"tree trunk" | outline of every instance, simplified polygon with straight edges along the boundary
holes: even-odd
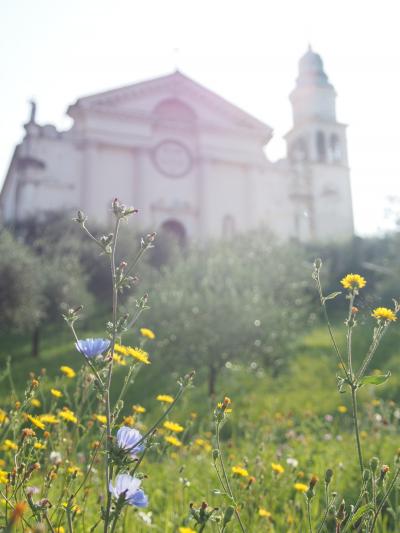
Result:
[[[33,331],[32,338],[32,349],[31,353],[32,357],[37,358],[39,355],[39,350],[40,332],[39,327],[35,327]]]
[[[215,397],[216,389],[217,371],[216,367],[213,366],[215,365],[210,365],[209,368],[209,395],[212,399],[213,398]]]

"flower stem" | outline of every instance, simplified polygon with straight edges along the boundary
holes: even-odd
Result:
[[[357,404],[357,395],[356,386],[353,384],[351,387],[352,405],[352,409],[354,429],[355,433],[358,457],[361,474],[362,477],[364,470],[362,452],[359,431],[358,419]]]

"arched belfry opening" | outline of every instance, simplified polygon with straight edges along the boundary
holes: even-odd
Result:
[[[329,144],[330,160],[335,163],[339,163],[341,161],[342,157],[340,142],[339,137],[335,134],[331,134]]]
[[[316,142],[317,156],[317,160],[320,162],[325,162],[326,160],[326,141],[324,133],[322,131],[318,131],[316,135]]]
[[[185,228],[183,224],[179,221],[175,219],[168,219],[162,224],[161,229],[177,241],[180,246],[184,246],[187,241],[187,233]]]

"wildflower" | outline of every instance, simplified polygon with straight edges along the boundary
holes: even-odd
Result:
[[[24,502],[18,502],[14,507],[13,511],[11,515],[9,524],[12,526],[12,525],[17,523],[21,519],[22,519],[24,513],[27,506],[28,505]]]
[[[338,407],[338,412],[342,414],[348,413],[347,412],[348,410],[346,406],[342,405],[341,405],[339,406]]]
[[[309,488],[306,484],[298,482],[296,482],[293,486],[296,491],[301,492],[307,492],[308,488]]]
[[[151,340],[153,340],[155,339],[155,335],[153,331],[151,329],[145,328],[141,328],[140,331],[141,335]]]
[[[179,433],[184,431],[184,427],[177,423],[175,423],[170,421],[166,421],[163,423],[163,427],[168,430],[174,432]]]
[[[8,473],[6,471],[0,470],[0,484],[4,484],[8,483]]]
[[[178,447],[182,446],[182,442],[180,440],[173,436],[165,436],[164,438],[166,442],[174,446]]]
[[[283,466],[277,463],[271,463],[271,467],[274,472],[279,475],[283,473],[285,469],[284,468]]]
[[[286,461],[288,465],[294,468],[298,468],[297,467],[299,463],[297,459],[288,457]]]
[[[244,468],[240,466],[233,466],[232,469],[231,468],[233,474],[243,477],[248,477],[249,475],[248,471]]]
[[[63,394],[60,390],[52,388],[50,391],[53,396],[57,398],[61,398],[63,395]]]
[[[43,430],[45,429],[45,425],[38,417],[34,417],[30,415],[27,415],[27,419],[34,425],[40,429]]]
[[[51,463],[57,465],[61,463],[62,462],[62,458],[61,453],[56,451],[52,451],[50,454],[49,458]]]
[[[189,527],[179,527],[179,530],[178,528],[179,533],[196,533],[196,531]]]
[[[140,432],[136,429],[124,426],[118,430],[117,435],[117,441],[118,447],[127,452],[133,457],[135,458],[137,454],[144,450],[144,445],[142,444],[136,445],[142,440],[142,436]]]
[[[377,319],[378,320],[383,320],[388,322],[397,320],[397,317],[394,311],[390,309],[383,307],[379,307],[375,309],[374,310],[371,316]]]
[[[46,444],[40,442],[36,442],[34,445],[34,448],[37,449],[42,449],[46,448]]]
[[[128,350],[128,354],[140,362],[144,363],[145,364],[150,364],[148,353],[143,350],[140,348],[134,348],[128,347],[127,350]]]
[[[83,340],[78,340],[75,344],[76,349],[86,357],[88,358],[92,358],[100,355],[109,348],[110,344],[110,340],[99,338],[93,339],[95,338],[90,338]]]
[[[40,408],[41,406],[41,404],[40,400],[36,398],[32,398],[31,401],[31,405],[36,408]]]
[[[366,284],[366,282],[365,278],[358,274],[347,274],[341,281],[342,286],[346,289],[352,290],[364,288]]]
[[[124,425],[128,426],[133,427],[135,423],[135,418],[132,416],[127,416],[123,418],[123,421]]]
[[[127,363],[126,363],[125,359],[121,356],[115,353],[113,355],[113,361],[117,364],[121,366],[126,366]]]
[[[105,415],[101,415],[96,414],[92,416],[95,418],[94,419],[101,423],[102,424],[106,424],[107,422],[107,417]]]
[[[70,367],[65,365],[60,367],[60,370],[66,377],[71,379],[75,377],[76,376],[76,372]]]
[[[76,477],[76,476],[80,476],[83,475],[82,470],[77,466],[71,466],[67,468],[67,473],[68,473]]]
[[[165,403],[173,403],[174,399],[173,397],[169,395],[160,394],[155,398],[159,401]]]
[[[38,419],[42,422],[46,424],[52,424],[54,425],[59,423],[59,421],[55,415],[49,414],[41,414],[43,415],[39,415]]]
[[[0,409],[0,425],[7,422],[8,420],[7,413],[2,409]]]
[[[200,447],[204,449],[204,450],[208,452],[211,451],[212,447],[210,443],[203,439],[199,438],[197,438],[194,442],[195,445]]]
[[[114,347],[114,351],[122,354],[123,355],[128,355],[128,351],[127,347],[124,346],[117,343],[115,343]]]
[[[60,411],[58,415],[66,421],[76,424],[78,423],[78,420],[73,411],[69,410],[68,408],[64,407],[63,411]]]
[[[146,410],[143,406],[139,405],[133,405],[132,408],[133,411],[138,414],[141,414],[146,412]]]
[[[270,512],[263,508],[260,508],[258,512],[259,516],[261,517],[270,518],[272,516],[271,512]]]
[[[148,498],[144,492],[139,488],[141,484],[141,480],[136,477],[133,477],[128,474],[119,474],[115,480],[115,485],[114,487],[111,481],[109,485],[109,490],[116,499],[122,498],[125,503],[139,507],[146,507],[148,504]]]
[[[36,436],[36,435],[33,429],[29,428],[24,428],[22,431],[22,439],[26,438],[27,437],[32,437]]]
[[[62,526],[54,528],[55,533],[65,533],[65,528]]]

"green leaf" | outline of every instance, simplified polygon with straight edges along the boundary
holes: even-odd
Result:
[[[389,370],[386,374],[382,375],[378,375],[364,376],[360,381],[360,387],[364,385],[380,385],[386,382],[389,378],[391,374]]]
[[[341,291],[337,292],[334,292],[324,297],[323,300],[324,302],[328,300],[331,300],[335,298],[342,293],[341,292]]]
[[[363,515],[371,511],[373,512],[374,511],[374,507],[372,503],[367,503],[359,508],[352,518],[349,525],[353,526]]]

